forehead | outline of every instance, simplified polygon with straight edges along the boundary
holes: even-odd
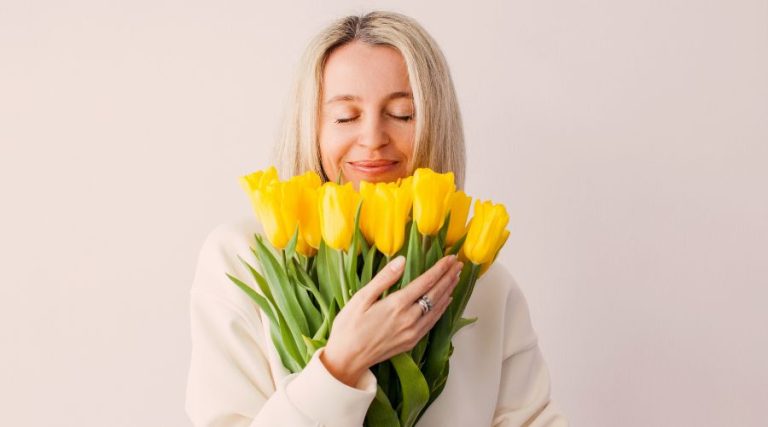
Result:
[[[404,59],[398,50],[392,47],[383,45],[373,46],[357,41],[342,46],[334,50],[327,59],[323,73],[323,98],[324,102],[340,95],[350,95],[359,97],[364,101],[368,100],[373,101],[383,98],[393,92],[410,92],[410,87],[407,69]]]

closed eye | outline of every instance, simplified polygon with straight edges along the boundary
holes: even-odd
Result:
[[[390,115],[394,118],[401,121],[407,122],[413,119],[414,117],[413,115],[403,116]],[[356,119],[358,117],[353,117],[351,118],[342,118],[334,120],[334,123],[338,124],[342,124],[350,122]]]

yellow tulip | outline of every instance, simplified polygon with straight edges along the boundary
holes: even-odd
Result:
[[[302,189],[303,193],[301,201],[301,208],[299,212],[299,221],[300,233],[309,246],[315,249],[319,248],[321,238],[320,221],[318,207],[318,189],[305,187]]]
[[[250,197],[255,190],[263,188],[272,181],[278,180],[278,175],[275,166],[271,166],[264,171],[257,171],[239,178],[239,182],[244,191],[245,191]]]
[[[413,176],[409,176],[405,178],[399,178],[397,182],[398,187],[403,191],[407,191],[407,195],[409,199],[409,207],[406,213],[407,218],[410,219],[411,217],[411,211],[413,204],[413,193],[414,195],[413,186]]]
[[[317,173],[311,171],[304,174],[292,177],[289,181],[298,187],[296,191],[299,194],[298,199],[298,205],[296,213],[300,232],[297,244],[297,251],[302,254],[308,256],[314,255],[314,250],[319,248],[321,237],[318,207],[318,190],[321,184],[321,179]]]
[[[322,237],[328,246],[337,250],[346,250],[350,244],[354,233],[354,219],[360,196],[354,189],[351,182],[341,185],[331,182],[326,182],[320,187],[318,197],[320,225]]]
[[[475,204],[474,213],[473,217],[469,225],[466,239],[463,245],[463,251],[468,260],[477,265],[481,265],[492,260],[498,250],[504,242],[505,238],[505,228],[509,220],[505,207],[501,204],[494,204],[489,201],[480,202],[478,199]]]
[[[296,247],[296,251],[306,256],[314,255],[314,249],[309,243],[307,239],[307,227],[304,223],[312,221],[311,211],[307,210],[307,205],[311,200],[312,195],[307,193],[308,188],[304,186],[305,182],[302,176],[292,177],[289,181],[279,183],[282,192],[281,209],[285,233],[290,241],[296,231],[297,227],[299,228],[299,233],[297,237]],[[310,235],[312,231],[310,228]]]
[[[270,242],[275,248],[282,249],[286,246],[289,240],[293,236],[288,231],[285,222],[286,215],[283,214],[283,183],[277,181],[273,181],[263,188],[257,189],[253,192],[253,204],[262,226],[265,235]]]
[[[399,186],[394,183],[379,183],[375,185],[374,204],[376,216],[375,223],[375,245],[381,252],[390,257],[399,251],[404,243],[405,235],[405,228],[412,202],[412,191],[410,186]]]
[[[360,194],[362,201],[360,220],[359,225],[362,233],[369,245],[374,244],[374,222],[376,218],[376,210],[374,206],[374,199],[376,184],[364,181],[360,181],[359,186]]]
[[[275,212],[279,212],[279,204],[278,199],[281,192],[278,188],[273,188],[267,191],[267,187],[273,183],[278,181],[278,175],[275,168],[272,166],[265,170],[257,171],[247,175],[239,177],[239,182],[241,187],[247,194],[251,202],[254,212],[264,227],[268,238],[274,245],[283,243],[284,240],[282,220],[279,215],[275,216]]]
[[[445,245],[450,246],[459,240],[466,232],[466,225],[468,214],[472,199],[462,191],[456,191],[451,196],[449,203],[450,220],[447,231]]]
[[[308,171],[306,173],[292,177],[290,180],[299,182],[302,187],[316,189],[320,187],[322,183],[320,176],[314,171]]]
[[[494,261],[500,250],[503,246],[507,240],[510,233],[511,232],[505,229],[501,239],[498,240],[497,246],[494,252],[494,255],[491,260],[483,264],[482,265],[478,273],[478,277],[482,276],[489,268]]]
[[[452,172],[440,174],[426,168],[418,168],[414,174],[412,183],[413,189],[413,217],[419,231],[423,235],[435,235],[443,225],[449,207],[450,197],[455,190],[454,176]]]
[[[254,211],[257,217],[260,217],[258,203],[258,199],[256,196],[256,191],[263,189],[272,182],[278,180],[277,172],[274,167],[269,167],[268,169],[261,171],[257,171],[247,175],[239,177],[239,183],[241,187],[247,194],[251,202]]]

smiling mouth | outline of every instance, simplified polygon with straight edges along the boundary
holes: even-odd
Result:
[[[379,160],[365,160],[348,162],[348,165],[355,171],[366,174],[378,174],[392,170],[400,162],[393,160],[377,159]]]
[[[352,164],[356,166],[367,167],[374,167],[387,166],[398,162],[393,160],[377,159],[379,160],[370,160],[352,161],[348,163]]]

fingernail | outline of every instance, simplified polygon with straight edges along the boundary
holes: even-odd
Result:
[[[399,256],[392,260],[389,265],[390,269],[396,272],[400,271],[403,267],[405,262],[405,257],[401,255],[399,255]]]

